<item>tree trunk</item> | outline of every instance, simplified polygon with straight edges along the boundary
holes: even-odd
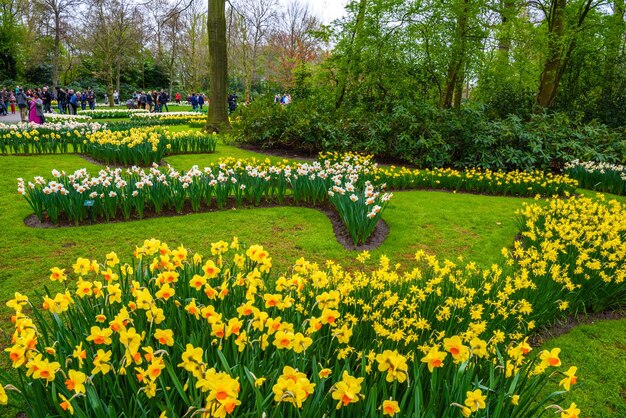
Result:
[[[537,103],[540,108],[548,108],[553,104],[557,91],[560,78],[562,74],[561,64],[563,40],[565,29],[565,9],[567,4],[567,0],[553,0],[551,7],[550,20],[548,23],[548,55],[541,75],[539,91],[537,97]]]
[[[230,124],[226,106],[227,102],[227,52],[226,31],[225,0],[209,0],[208,17],[210,86],[209,97],[210,101],[207,122],[205,130],[211,132],[221,132],[230,130]]]
[[[57,12],[54,13],[55,32],[54,43],[52,73],[53,90],[56,91],[56,87],[58,86],[59,72],[60,43],[60,24],[61,26],[60,18],[60,14]]]
[[[508,63],[511,45],[512,27],[511,20],[516,10],[516,0],[501,0],[501,11],[500,9],[501,23],[498,35],[497,57],[500,62]]]
[[[464,74],[463,68],[465,63],[466,43],[466,33],[468,21],[468,0],[463,0],[457,18],[456,38],[452,48],[450,61],[444,89],[440,101],[440,107],[445,109],[452,108],[455,89],[459,86],[462,91]],[[459,97],[458,104],[460,109],[460,95]]]
[[[618,63],[620,62],[621,48],[623,44],[624,34],[626,29],[626,25],[624,21],[624,17],[626,9],[626,0],[615,0],[613,3],[613,14],[610,18],[606,42],[606,55],[604,75],[603,95],[611,95],[615,87],[615,79],[617,72]]]
[[[117,61],[116,72],[116,91],[118,92],[118,96],[120,94],[121,86],[121,64],[119,59],[119,57]]]
[[[454,91],[453,106],[455,110],[460,110],[465,85],[464,84],[465,73],[464,68],[464,63],[461,63],[456,80]]]
[[[177,29],[177,25],[173,25],[172,32],[171,37],[172,35],[172,47],[169,65],[169,88],[168,93],[171,98],[172,96],[173,85],[175,73],[176,52],[178,48],[176,34]]]

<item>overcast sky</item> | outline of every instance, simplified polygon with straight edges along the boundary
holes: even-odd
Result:
[[[329,23],[333,20],[343,16],[345,12],[344,7],[348,0],[298,0],[301,2],[308,3],[315,14],[322,19],[324,23]],[[280,0],[281,3],[286,4],[293,0]]]

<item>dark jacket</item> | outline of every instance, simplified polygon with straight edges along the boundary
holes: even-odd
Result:
[[[16,102],[18,106],[18,107],[23,108],[28,107],[27,99],[25,93],[21,92],[19,92],[16,96]]]
[[[50,91],[46,91],[43,95],[43,100],[44,104],[49,105],[50,105],[53,98],[52,94]]]

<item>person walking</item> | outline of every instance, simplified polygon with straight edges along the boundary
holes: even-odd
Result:
[[[204,96],[203,94],[199,94],[198,99],[198,104],[200,112],[204,111],[203,110],[203,108],[205,101]]]
[[[20,113],[21,121],[26,123],[29,121],[28,110],[28,100],[26,95],[23,90],[23,88],[20,88],[18,93],[16,97],[16,101],[17,105],[20,110]]]
[[[192,93],[190,100],[192,107],[192,111],[196,112],[198,109],[198,98],[195,93]]]
[[[79,103],[79,101],[76,93],[72,90],[69,91],[70,97],[69,101],[70,109],[70,114],[75,115],[77,114],[77,110]]]
[[[159,98],[159,99],[161,106],[161,112],[163,111],[163,107],[165,107],[167,113],[168,111],[169,113],[169,109],[167,104],[169,100],[169,95],[163,90],[162,89]]]
[[[86,94],[86,98],[89,105],[90,110],[94,110],[95,108],[95,94],[91,87],[89,87]]]
[[[52,113],[51,106],[52,101],[53,97],[52,93],[49,90],[48,86],[43,87],[43,98],[42,96],[43,104],[43,108],[44,112],[48,113]]]
[[[65,97],[65,92],[62,88],[57,86],[56,89],[57,106],[60,114],[63,114]]]
[[[177,92],[175,96],[175,98],[177,105],[180,105],[181,103],[182,96],[180,92]]]
[[[80,105],[82,110],[86,110],[87,102],[87,96],[85,91],[81,92],[77,92],[77,97],[81,98],[80,99]]]
[[[149,90],[146,94],[146,109],[150,111],[148,112],[153,112],[154,107],[153,100],[152,92],[150,91]]]
[[[11,114],[16,114],[16,98],[13,92],[11,92],[10,97],[10,102]]]

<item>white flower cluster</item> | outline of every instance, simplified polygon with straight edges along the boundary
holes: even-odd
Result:
[[[131,115],[145,113],[149,113],[149,111],[145,109],[125,109],[127,108],[114,109],[108,108],[106,109],[83,110],[79,111],[79,115],[85,115],[98,118],[99,117],[105,115],[119,114],[124,115],[126,114]]]
[[[82,122],[70,119],[62,122],[53,122],[42,124],[30,123],[4,124],[0,123],[0,133],[26,132],[35,131],[54,131],[58,132],[65,131],[72,131],[77,130],[85,132],[94,132],[102,129],[106,129],[108,125],[95,122]]]
[[[92,176],[83,168],[69,175],[63,171],[53,170],[52,174],[55,180],[47,183],[43,177],[37,177],[27,185],[30,189],[43,188],[45,194],[54,193],[66,194],[66,189],[73,190],[79,194],[88,193],[91,198],[111,196],[110,192],[115,192],[117,196],[136,196],[146,187],[151,187],[157,183],[161,186],[187,189],[193,184],[205,184],[211,187],[215,187],[221,184],[238,184],[241,190],[252,187],[255,181],[270,182],[282,179],[293,188],[308,187],[314,182],[320,187],[328,191],[328,195],[352,193],[354,197],[351,201],[356,202],[362,198],[368,206],[374,205],[371,211],[373,217],[380,211],[381,207],[373,204],[381,198],[384,203],[391,199],[392,193],[381,194],[385,187],[384,183],[377,191],[370,181],[362,181],[362,175],[370,172],[374,165],[352,165],[348,162],[332,163],[327,160],[320,162],[298,164],[293,168],[288,165],[283,167],[273,166],[268,167],[249,165],[240,160],[235,162],[221,164],[201,170],[196,165],[184,173],[180,173],[170,166],[163,172],[156,163],[147,171],[138,167],[127,169],[118,168],[114,169],[108,168],[99,171],[98,176]],[[24,179],[18,179],[18,193],[24,194]],[[65,187],[59,185],[57,179],[61,179]],[[363,187],[356,187],[360,180]]]
[[[598,162],[590,161],[584,162],[577,160],[572,161],[566,164],[564,169],[569,170],[579,168],[581,168],[590,173],[597,172],[604,174],[608,172],[616,172],[621,175],[622,180],[626,181],[626,166],[622,165],[606,163],[607,162]]]
[[[202,117],[206,116],[202,113],[194,112],[177,112],[155,113],[148,113],[146,110],[142,113],[131,114],[131,119],[158,119],[164,117]]]

